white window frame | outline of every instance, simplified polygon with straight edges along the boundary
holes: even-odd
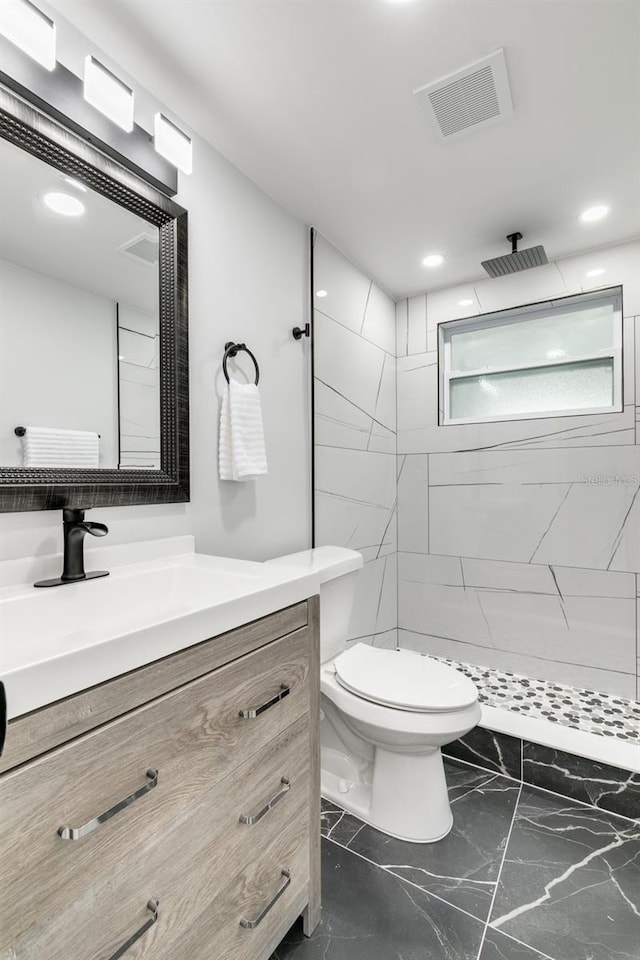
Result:
[[[623,411],[623,336],[622,287],[615,287],[567,297],[439,324],[439,348],[438,352],[440,425],[456,425],[592,415]],[[452,380],[470,378],[507,372],[517,372],[522,370],[552,368],[601,359],[613,359],[613,404],[604,407],[582,408],[563,408],[551,411],[522,413],[465,418],[450,418],[450,384]],[[519,321],[525,322],[547,316],[573,312],[582,303],[590,307],[599,301],[613,305],[614,334],[612,347],[591,353],[553,360],[542,360],[530,363],[491,366],[463,371],[451,371],[451,336],[462,332],[497,327]]]

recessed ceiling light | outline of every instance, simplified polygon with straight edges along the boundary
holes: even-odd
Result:
[[[432,254],[424,258],[422,262],[424,266],[431,268],[439,266],[443,264],[445,259],[443,255],[439,254]]]
[[[471,299],[464,299],[460,301],[459,300],[459,305],[462,306],[469,306],[473,304],[473,300]]]
[[[46,193],[43,199],[44,204],[54,212],[64,216],[73,217],[81,216],[85,211],[85,205],[78,199],[68,194],[56,192]]]
[[[610,208],[606,205],[597,205],[587,209],[581,213],[580,218],[582,222],[595,222],[602,219],[607,216]]]
[[[562,358],[562,357],[566,356],[566,351],[562,349],[552,349],[546,352],[546,358],[551,360],[558,359]]]
[[[34,60],[51,72],[55,67],[56,33],[55,23],[28,0],[4,0],[0,5],[0,32],[8,39]]]
[[[586,272],[586,277],[595,277],[600,276],[605,273],[605,268],[595,268]]]
[[[319,298],[323,298],[327,296],[327,291],[323,289],[319,289],[321,290],[316,291],[316,296]]]
[[[161,113],[156,113],[154,120],[154,145],[156,150],[177,168],[186,174],[192,174],[192,140]]]
[[[85,58],[84,87],[84,97],[87,102],[97,109],[113,122],[127,132],[132,132],[134,123],[134,93],[129,87],[91,55]]]

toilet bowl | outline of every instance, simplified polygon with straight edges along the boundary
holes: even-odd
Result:
[[[388,650],[356,642],[346,649],[349,625],[362,556],[346,548],[322,547],[270,561],[315,571],[320,579],[321,717],[321,783],[323,795],[380,830],[403,840],[427,843],[437,841],[450,831],[452,820],[440,747],[466,734],[480,720],[476,686],[463,674],[421,653],[408,650]]]

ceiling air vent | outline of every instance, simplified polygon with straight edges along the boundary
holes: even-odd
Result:
[[[415,95],[428,119],[443,140],[450,140],[498,121],[512,114],[513,109],[504,53],[503,49],[499,50],[454,73],[414,91]]]
[[[158,263],[159,257],[159,245],[157,237],[146,234],[141,234],[121,245],[118,249],[123,255],[147,266],[154,266]]]

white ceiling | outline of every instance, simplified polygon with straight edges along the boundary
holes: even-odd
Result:
[[[0,257],[88,292],[156,314],[159,288],[158,268],[123,255],[118,248],[141,235],[157,238],[158,228],[94,191],[81,192],[66,181],[63,174],[45,162],[7,141],[0,140],[0,167],[2,174],[0,233]],[[44,206],[43,197],[49,192],[61,192],[79,199],[86,206],[84,215],[76,217],[61,216]]]
[[[640,234],[640,84],[637,70],[640,5],[627,0],[207,0],[54,0],[53,6],[295,216],[317,228],[396,297],[484,276],[479,260],[509,252],[503,236],[517,229],[524,233],[523,247],[543,242],[551,259],[630,238]],[[512,118],[448,143],[440,142],[428,127],[411,92],[501,47],[505,49],[514,105]],[[604,221],[586,226],[577,221],[581,209],[608,202],[612,214]],[[444,267],[428,270],[420,264],[423,256],[438,251],[447,257]]]

